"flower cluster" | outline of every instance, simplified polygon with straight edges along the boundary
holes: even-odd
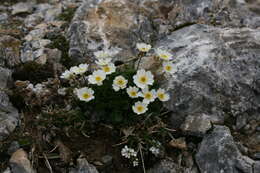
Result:
[[[64,79],[70,79],[77,75],[83,75],[88,69],[88,64],[81,64],[78,66],[74,66],[69,69],[71,70],[67,70],[61,74],[63,75],[59,76]]]
[[[121,154],[122,156],[126,158],[131,160],[134,167],[138,166],[139,165],[139,161],[137,157],[137,153],[134,149],[130,148],[126,145],[126,147],[125,145],[123,149],[122,147]]]
[[[160,154],[160,150],[161,144],[159,141],[153,141],[154,145],[153,143],[153,147],[152,145],[149,149],[150,152],[156,156],[158,156]]]
[[[170,96],[165,90],[160,88],[156,91],[155,89],[149,89],[149,87],[152,87],[154,83],[154,75],[149,71],[143,69],[139,69],[133,77],[133,83],[137,86],[127,86],[129,82],[123,75],[114,76],[112,87],[115,92],[117,92],[120,90],[126,89],[126,93],[133,99],[138,98],[142,98],[142,100],[136,101],[132,108],[133,112],[139,115],[145,113],[148,109],[148,105],[153,102],[157,99],[163,102],[169,100]],[[86,78],[89,84],[101,86],[106,79],[108,75],[116,72],[116,66],[112,62],[112,57],[118,52],[111,49],[107,49],[95,52],[94,53],[96,59],[97,69],[88,76]],[[78,75],[83,75],[88,69],[88,64],[80,64],[79,66],[75,66],[70,68],[70,70],[66,70],[61,76],[61,78],[66,79],[71,79]],[[84,87],[82,88],[76,88],[74,92],[81,101],[89,102],[95,98],[94,94],[94,90],[88,87]],[[156,52],[159,57],[164,60],[163,67],[167,72],[172,73],[173,69],[173,64],[168,61],[172,59],[172,55],[168,52],[164,50],[160,49],[156,49]],[[137,43],[137,49],[141,52],[148,52],[152,47],[150,45],[143,43]]]

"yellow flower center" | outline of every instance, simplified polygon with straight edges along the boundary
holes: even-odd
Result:
[[[110,68],[108,66],[104,66],[103,69],[104,72],[110,72]]]
[[[135,91],[131,91],[133,92],[130,92],[130,95],[135,97],[136,95],[137,97],[137,93]]]
[[[88,99],[92,96],[88,93],[85,93],[81,96],[85,99]]]
[[[163,100],[165,97],[164,93],[158,93],[158,95],[159,99]]]
[[[148,82],[147,81],[147,80],[146,76],[143,76],[139,78],[139,82],[144,83]]]
[[[161,54],[161,58],[166,59],[168,59],[168,55],[166,54]]]
[[[103,79],[99,76],[97,76],[96,75],[95,80],[99,82],[100,81]]]
[[[145,93],[144,98],[150,100],[152,98],[152,94],[150,93]]]
[[[138,112],[143,112],[144,108],[144,107],[140,105],[136,107],[136,108]]]
[[[117,84],[121,86],[122,85],[124,85],[124,80],[121,79],[117,81]]]
[[[166,71],[171,71],[172,69],[172,67],[168,65],[168,66],[165,67]]]
[[[141,47],[141,51],[147,51],[147,48],[143,47],[142,49]]]

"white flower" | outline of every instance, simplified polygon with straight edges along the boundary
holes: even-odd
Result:
[[[70,68],[70,71],[75,74],[79,74],[80,72],[80,70],[78,66],[74,66]]]
[[[93,99],[94,99],[94,92],[91,88],[83,87],[85,88],[75,89],[75,93],[76,92],[78,98],[82,101],[90,102],[89,101]]]
[[[90,84],[95,84],[99,85],[99,86],[103,84],[103,80],[104,81],[106,77],[106,73],[105,72],[101,70],[96,70],[98,71],[94,71],[92,75],[89,76],[88,80]]]
[[[88,69],[88,64],[80,64],[78,67],[78,74],[84,74]]]
[[[112,85],[114,90],[117,91],[119,91],[121,89],[127,88],[126,87],[128,80],[127,80],[122,76],[117,76],[113,81],[113,85]]]
[[[144,113],[148,110],[147,105],[148,104],[139,101],[137,102],[136,102],[134,106],[132,106],[133,111],[137,114],[140,115],[138,114],[143,114]]]
[[[159,155],[160,151],[160,149],[156,147],[153,146],[149,148],[149,151],[156,156]]]
[[[163,101],[168,101],[170,98],[169,94],[164,91],[166,90],[159,88],[157,91],[157,97],[159,100],[165,102]]]
[[[110,57],[109,53],[106,51],[104,50],[100,50],[102,51],[98,51],[94,52],[95,57],[98,58],[105,58]]]
[[[143,89],[141,95],[144,99],[143,102],[149,104],[147,103],[153,102],[156,98],[156,91],[154,89],[150,91],[148,90],[150,89],[147,88]]]
[[[151,49],[151,45],[143,43],[137,43],[136,46],[139,51],[143,52],[147,52]]]
[[[64,71],[66,72],[63,72],[61,76],[59,77],[65,79],[69,79],[73,77],[74,75],[74,73],[68,70]]]
[[[121,153],[122,156],[126,158],[130,159],[131,155],[129,151],[129,150],[128,146],[124,146],[126,147],[122,148]]]
[[[129,96],[129,97],[134,98],[136,98],[140,96],[139,89],[140,88],[129,86],[131,87],[129,87],[126,89]]]
[[[98,59],[104,59],[109,58],[117,54],[118,54],[119,50],[114,48],[115,49],[107,49],[99,51],[94,52],[95,57]]]
[[[102,69],[107,75],[110,74],[114,73],[116,70],[116,68],[114,64],[112,63],[110,63],[101,67]]]
[[[139,164],[138,158],[136,158],[133,162],[133,167],[137,167]]]
[[[99,60],[95,61],[95,63],[101,66],[103,66],[108,65],[111,61],[113,59],[109,58],[105,58],[107,59],[101,58],[103,59],[97,59]]]
[[[154,77],[150,71],[147,71],[147,72],[143,69],[139,70],[138,70],[136,75],[133,76],[134,82],[138,87],[143,89],[147,87],[148,85],[152,85],[154,81]]]
[[[167,61],[172,59],[172,54],[170,52],[160,49],[156,49],[156,52],[160,59],[161,58],[163,60],[167,60]]]
[[[171,73],[170,74],[174,73],[174,66],[172,62],[163,62],[163,71],[167,73]]]
[[[129,159],[132,157],[136,157],[137,156],[137,152],[133,149],[128,147],[129,146],[124,146],[126,147],[122,148],[121,153],[122,156]]]

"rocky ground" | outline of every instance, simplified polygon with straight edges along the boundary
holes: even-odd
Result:
[[[35,172],[44,173],[48,172],[91,173],[101,172],[105,173],[142,172],[142,168],[130,168],[120,156],[120,149],[113,147],[117,142],[117,136],[112,127],[103,124],[85,131],[78,131],[79,122],[67,125],[64,119],[63,125],[53,117],[63,118],[54,105],[61,105],[70,109],[62,95],[62,91],[58,87],[59,82],[58,77],[64,69],[81,62],[93,63],[93,52],[106,47],[111,47],[118,50],[123,50],[112,61],[123,63],[129,60],[136,52],[135,45],[139,42],[145,42],[151,44],[155,48],[163,46],[172,51],[174,58],[175,71],[173,77],[169,77],[161,81],[163,87],[170,91],[171,99],[164,105],[170,112],[168,122],[169,128],[177,130],[172,134],[173,138],[166,147],[166,155],[158,160],[151,160],[146,163],[147,172],[152,173],[260,173],[260,0],[254,0],[33,0],[1,0],[0,7],[0,171],[6,173],[31,173]],[[159,73],[151,56],[146,58],[140,66],[150,69],[155,73]],[[84,126],[81,121],[80,128]],[[44,117],[43,112],[48,114]]]

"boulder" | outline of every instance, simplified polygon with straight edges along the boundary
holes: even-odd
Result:
[[[12,173],[35,173],[35,171],[34,171],[28,158],[28,154],[22,149],[20,149],[18,150],[12,154],[12,155],[9,162],[10,162],[10,165]]]
[[[260,60],[258,56],[260,53],[260,30],[247,28],[221,28],[198,24],[183,28],[162,39],[157,43],[156,47],[162,47],[172,52],[174,56],[175,71],[171,77],[165,79],[164,86],[169,90],[172,99],[164,105],[169,109],[173,111],[172,119],[172,123],[174,127],[180,126],[188,115],[197,115],[204,113],[211,117],[210,119],[221,124],[226,120],[239,116],[244,116],[247,121],[252,120],[259,121],[259,114],[260,102],[259,98],[260,90]]]
[[[242,155],[239,151],[234,141],[229,129],[225,126],[215,126],[212,132],[204,137],[201,143],[198,151],[195,156],[197,164],[199,168],[201,173],[238,173],[253,173],[253,169],[254,161],[247,157]]]

